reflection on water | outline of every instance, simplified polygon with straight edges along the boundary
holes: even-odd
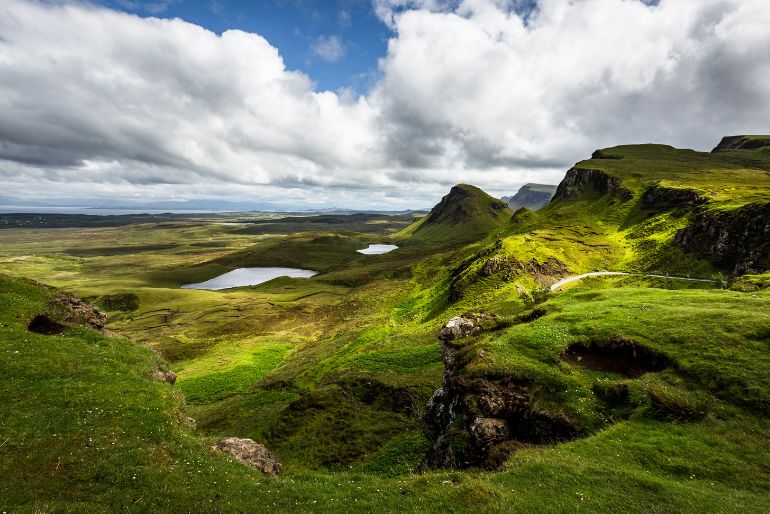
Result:
[[[368,255],[383,254],[390,252],[398,248],[396,245],[384,244],[371,244],[366,249],[356,250],[360,253]]]
[[[260,284],[276,278],[285,276],[292,278],[308,278],[317,274],[318,272],[310,270],[291,268],[258,267],[254,268],[240,268],[229,272],[201,283],[187,284],[180,287],[188,289],[218,290],[236,287],[240,287]]]

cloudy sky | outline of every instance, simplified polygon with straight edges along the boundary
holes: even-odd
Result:
[[[526,182],[558,183],[567,168],[597,148],[628,143],[658,142],[707,151],[725,134],[770,133],[770,9],[768,0],[285,0],[104,0],[100,2],[1,0],[0,17],[0,196],[49,201],[105,200],[105,204],[196,199],[266,202],[289,207],[409,208],[431,206],[456,182],[470,182],[496,195],[509,194]]]

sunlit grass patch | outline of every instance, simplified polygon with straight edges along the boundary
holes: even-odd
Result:
[[[253,352],[250,363],[237,365],[227,370],[214,372],[190,378],[183,378],[178,383],[188,402],[192,404],[209,404],[237,394],[242,394],[250,392],[262,378],[280,365],[286,355],[293,346],[289,344],[264,345]]]

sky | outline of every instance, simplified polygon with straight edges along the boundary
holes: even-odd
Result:
[[[495,196],[510,195],[526,182],[558,183],[568,168],[597,148],[636,143],[661,143],[707,151],[725,135],[770,132],[770,1],[761,0],[204,0],[2,0],[0,14],[0,202],[117,205],[187,202],[243,202],[280,208],[408,209],[429,207],[458,182],[474,183]]]

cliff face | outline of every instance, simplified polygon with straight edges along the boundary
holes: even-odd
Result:
[[[750,272],[763,272],[770,269],[770,204],[751,204],[733,211],[721,212],[706,212],[697,214],[686,228],[677,232],[673,244],[687,251],[698,255],[730,270],[732,274],[738,275]]]
[[[625,201],[633,198],[633,192],[623,186],[621,179],[609,175],[603,171],[599,170],[573,167],[567,173],[565,177],[559,185],[551,201],[577,198],[580,194],[593,190],[597,192],[601,195],[610,194],[615,195]]]
[[[770,137],[766,136],[750,136],[741,135],[737,136],[731,136],[723,137],[719,144],[712,150],[712,153],[716,153],[728,150],[750,150],[768,147],[770,147]]]
[[[673,207],[694,206],[702,204],[709,200],[701,196],[695,191],[687,189],[663,187],[664,186],[653,186],[646,189],[641,199],[642,204],[646,207],[650,207],[654,206],[661,207]]]

